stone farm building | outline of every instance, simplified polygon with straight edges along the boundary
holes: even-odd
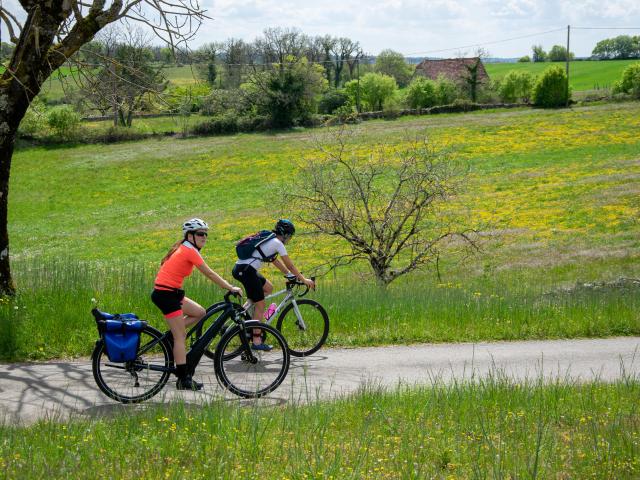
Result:
[[[472,58],[440,59],[426,59],[417,65],[415,71],[415,75],[421,75],[432,80],[436,80],[441,75],[446,77],[455,82],[461,82],[470,75],[467,67],[472,67],[479,61],[478,76],[479,83],[484,83],[488,81],[489,77],[480,58],[474,57]]]

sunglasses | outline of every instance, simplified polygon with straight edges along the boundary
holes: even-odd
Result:
[[[208,233],[206,232],[195,232],[194,235],[200,237],[205,237],[205,239],[208,235]]]

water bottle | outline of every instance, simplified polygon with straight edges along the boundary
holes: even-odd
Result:
[[[275,303],[271,303],[267,309],[264,313],[264,316],[265,320],[269,320],[276,310],[277,306]]]

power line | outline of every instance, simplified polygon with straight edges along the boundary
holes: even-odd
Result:
[[[551,33],[559,32],[566,30],[563,28],[556,29],[515,37],[499,40],[487,42],[468,45],[443,49],[426,51],[420,52],[416,52],[405,54],[405,56],[420,55],[443,52],[459,50],[467,48],[476,47],[480,47],[485,45],[489,45],[507,42],[520,39],[534,37]]]
[[[640,30],[640,27],[573,27],[572,25],[572,29],[589,30]]]

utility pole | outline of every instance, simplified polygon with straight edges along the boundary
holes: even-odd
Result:
[[[566,65],[566,75],[567,79],[566,90],[566,105],[568,108],[569,104],[569,74],[570,52],[570,25],[568,25],[567,28],[567,38]]]
[[[360,79],[359,62],[359,58],[356,59],[357,78],[357,82],[356,101],[356,105],[357,111],[359,114],[361,110],[360,105]]]

